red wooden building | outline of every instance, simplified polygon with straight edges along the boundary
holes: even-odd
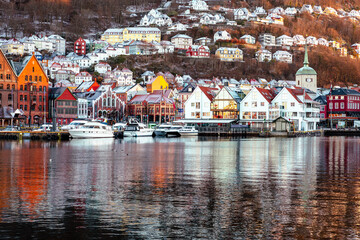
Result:
[[[201,58],[209,58],[210,56],[210,50],[207,46],[197,45],[193,45],[189,47],[186,53],[187,58],[188,57]]]
[[[356,91],[351,89],[340,88],[338,89],[333,89],[327,97],[328,120],[334,124],[338,124],[340,121],[345,122],[345,127],[352,127],[354,123],[354,120],[360,120],[360,93]]]
[[[127,105],[127,110],[128,116],[135,117],[142,122],[159,122],[157,123],[167,122],[175,120],[175,115],[176,109],[174,100],[165,96],[165,95],[160,92],[157,92],[146,95],[137,95],[132,98]]]
[[[49,117],[51,121],[55,113],[58,125],[64,125],[68,124],[74,120],[77,116],[77,99],[71,92],[68,88],[64,87],[59,87],[55,88],[50,88],[49,91],[49,104],[50,102],[49,111]]]
[[[74,46],[74,52],[78,55],[85,55],[86,53],[86,41],[80,37],[80,38],[75,41]]]

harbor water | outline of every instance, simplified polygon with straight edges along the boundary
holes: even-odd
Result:
[[[204,239],[360,239],[360,137],[251,138],[247,139],[197,137],[181,138],[149,138],[84,140],[83,139],[59,142],[33,141],[0,141],[0,239]]]

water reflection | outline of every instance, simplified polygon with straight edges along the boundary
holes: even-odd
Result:
[[[15,141],[0,142],[0,233],[6,238],[25,238],[30,228],[34,238],[102,238],[111,236],[133,238],[204,238],[208,239],[253,238],[269,239],[276,238],[333,238],[338,239],[359,238],[359,214],[360,138],[336,137],[332,138],[210,139],[196,138],[155,138],[72,140],[68,142]]]

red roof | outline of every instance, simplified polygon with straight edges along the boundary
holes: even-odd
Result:
[[[257,87],[256,88],[265,99],[270,103],[271,103],[271,101],[275,98],[276,94],[271,90],[261,88]]]
[[[215,96],[214,91],[215,91],[219,90],[217,88],[213,88],[200,86],[199,87],[201,90],[211,102]]]
[[[303,103],[298,97],[298,96],[302,96],[305,95],[305,100],[313,101],[312,100],[310,96],[306,93],[304,89],[300,88],[293,89],[289,88],[286,88],[299,103]]]

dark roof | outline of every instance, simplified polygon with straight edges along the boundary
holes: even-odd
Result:
[[[342,88],[338,88],[340,89],[334,89],[328,94],[331,95],[360,95],[360,92],[356,91],[357,90]]]
[[[187,84],[179,93],[184,93],[193,92],[195,90],[196,86],[196,84],[191,82]],[[190,87],[191,88],[190,90],[192,91],[189,91],[189,89]]]
[[[49,88],[49,100],[53,100],[59,97],[67,88],[65,87],[56,87],[54,88]]]
[[[317,97],[313,100],[323,105],[325,105],[327,103],[326,96],[322,95],[321,95]]]

